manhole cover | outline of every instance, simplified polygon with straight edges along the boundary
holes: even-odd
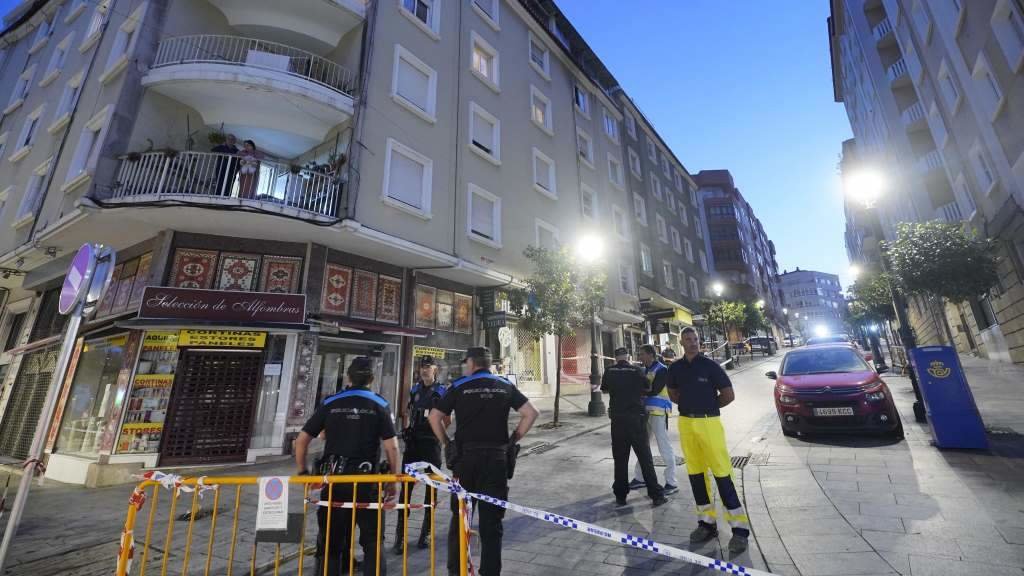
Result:
[[[743,457],[734,457],[731,459],[732,467],[735,469],[743,469],[747,465],[750,460],[750,456],[745,456]]]
[[[539,454],[547,452],[556,449],[558,446],[555,444],[548,444],[546,443],[536,447],[531,450],[530,454]]]
[[[662,467],[666,465],[664,459],[658,455],[653,458],[655,466]],[[685,459],[681,457],[675,456],[676,466],[680,466],[685,463]]]

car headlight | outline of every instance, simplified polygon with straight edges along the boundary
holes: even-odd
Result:
[[[886,397],[884,391],[878,390],[879,391],[869,392],[865,394],[865,399],[870,402],[879,402],[883,401]]]
[[[779,399],[782,404],[793,405],[798,403],[797,399],[791,396],[783,394],[784,395],[780,395]]]

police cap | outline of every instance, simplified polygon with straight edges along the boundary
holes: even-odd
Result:
[[[429,355],[426,355],[421,357],[419,365],[421,367],[425,367],[436,366],[437,364],[433,357]]]
[[[358,356],[352,360],[346,372],[350,377],[363,376],[373,376],[373,368],[371,360],[365,356]]]
[[[613,354],[617,358],[621,357],[625,357],[629,355],[628,349],[624,347],[620,347],[616,349],[615,349]]]
[[[492,355],[490,350],[485,347],[471,347],[466,350],[463,362],[472,358],[475,361],[484,361],[481,362],[489,365],[492,361]]]

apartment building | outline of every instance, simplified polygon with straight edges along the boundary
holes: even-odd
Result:
[[[787,309],[789,316],[789,325],[793,331],[806,337],[829,334],[838,334],[848,332],[845,323],[846,305],[838,275],[797,268],[793,271],[783,271],[778,278],[778,288],[781,295],[781,305]]]
[[[604,239],[602,262],[608,273],[607,303],[596,321],[600,351],[649,339],[648,312],[670,310],[676,326],[691,322],[703,276],[697,244],[704,224],[694,205],[694,181],[567,19],[547,0],[431,0],[236,2],[225,0],[26,0],[8,16],[0,36],[0,86],[10,88],[0,120],[0,285],[6,292],[0,327],[0,457],[25,458],[54,369],[65,318],[56,311],[58,290],[71,257],[84,241],[113,247],[118,261],[111,287],[87,323],[67,373],[62,374],[59,405],[46,443],[49,477],[94,485],[117,480],[143,466],[243,461],[283,451],[320,398],[335,391],[344,367],[356,354],[374,358],[378,392],[400,407],[418,355],[431,354],[442,363],[442,378],[457,375],[461,349],[479,343],[493,347],[500,369],[529,394],[551,394],[557,369],[563,376],[563,390],[585,390],[589,367],[590,331],[563,340],[559,364],[553,338],[536,341],[518,329],[504,289],[521,284],[532,268],[522,252],[529,246],[573,246],[592,234]],[[630,217],[636,185],[626,174],[629,147],[639,149],[641,137],[657,141],[659,160],[641,168],[641,177],[664,172],[663,209],[651,202],[648,217],[654,231],[665,217],[664,237],[643,235],[662,263],[660,281],[636,278],[641,226]]]
[[[778,268],[775,245],[767,236],[763,226],[735,183],[729,170],[701,170],[695,177],[706,227],[705,245],[711,260],[712,278],[724,286],[723,298],[756,304],[762,302],[765,315],[771,325],[771,330],[780,340],[785,322],[778,286]],[[708,288],[707,293],[709,298],[714,296]]]
[[[693,325],[693,316],[699,309],[709,277],[709,262],[704,244],[703,222],[695,182],[636,105],[625,93],[619,93],[619,99],[624,111],[623,157],[626,163],[625,168],[615,157],[609,156],[609,171],[613,179],[625,183],[623,188],[629,196],[629,217],[632,221],[640,301],[647,323],[644,327],[650,334],[648,341],[637,328],[630,329],[626,346],[634,348],[644,340],[680,351],[678,337],[681,327]]]
[[[1024,294],[1024,138],[1024,86],[1021,82],[1024,58],[1024,10],[1019,0],[833,0],[829,25],[835,98],[845,105],[856,139],[844,148],[843,172],[869,167],[886,175],[889,192],[874,207],[885,239],[893,239],[896,222],[938,220],[964,223],[968,228],[997,240],[1000,247],[1000,282],[991,290],[959,306],[911,298],[909,319],[921,343],[953,342],[961,351],[976,351],[995,360],[1024,362],[1024,309],[1019,305]],[[870,215],[857,205],[847,207],[850,255],[871,262],[878,252]]]

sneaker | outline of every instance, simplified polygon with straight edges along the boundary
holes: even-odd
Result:
[[[701,543],[706,542],[718,536],[717,528],[705,523],[699,523],[698,527],[690,534],[690,539],[691,543]]]
[[[646,487],[646,482],[642,480],[635,479],[630,482],[628,486],[630,490],[637,490]]]
[[[728,544],[728,549],[731,555],[738,555],[747,550],[748,544],[748,538],[737,534],[733,534]]]
[[[652,507],[658,507],[668,503],[668,499],[664,496],[660,496],[652,501]]]
[[[616,506],[619,507],[623,507],[627,505],[627,501],[624,497],[622,498],[616,498]]]
[[[679,489],[678,486],[670,484],[665,484],[663,488],[664,492],[666,496],[672,495],[678,493]]]

